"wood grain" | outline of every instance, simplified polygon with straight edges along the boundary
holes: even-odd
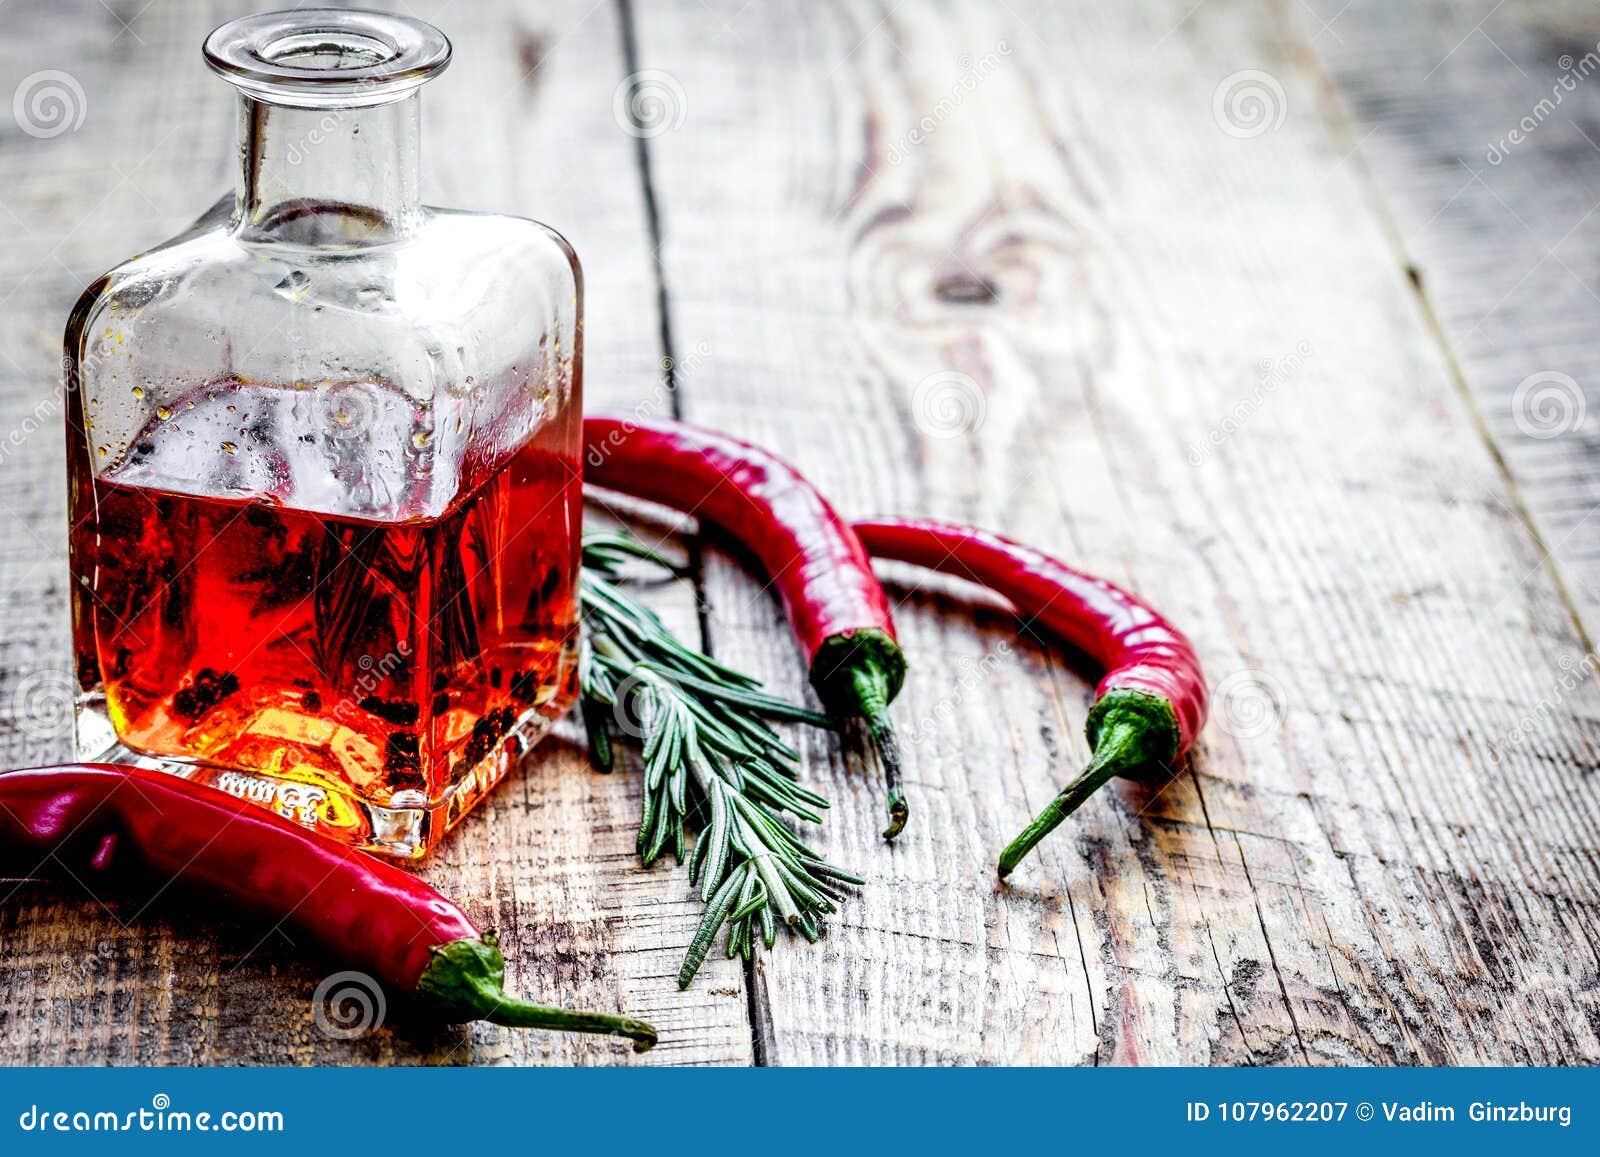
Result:
[[[878,793],[854,763],[819,747],[814,772],[837,806],[820,839],[827,854],[873,877],[820,953],[781,952],[760,963],[776,1063],[1474,1063],[1596,1059],[1594,679],[1557,680],[1584,647],[1462,399],[1362,181],[1342,160],[1301,26],[1254,5],[929,4],[778,9],[729,3],[640,7],[641,64],[678,78],[687,103],[683,126],[649,141],[675,342],[708,352],[680,378],[688,415],[782,449],[852,512],[891,510],[981,520],[1132,584],[1192,629],[1218,688],[1218,716],[1188,774],[1167,788],[1123,784],[1092,805],[1003,888],[993,880],[993,856],[1081,758],[1087,681],[992,620],[977,634],[913,587],[899,615],[916,673],[896,711],[910,748],[913,826],[892,850],[876,841]],[[799,687],[799,663],[770,653],[773,604],[734,562],[712,556],[710,638],[718,651]],[[1264,132],[1215,110],[1218,89],[1250,68],[1271,73]],[[1556,708],[1530,727],[1530,706],[1553,696]]]
[[[1300,12],[1319,61],[1339,86],[1344,151],[1369,174],[1390,226],[1396,253],[1417,275],[1424,301],[1514,483],[1512,499],[1526,510],[1556,562],[1591,641],[1600,629],[1600,519],[1593,518],[1600,492],[1600,358],[1591,339],[1600,320],[1600,17],[1593,4],[1562,0],[1532,5],[1356,3],[1325,28],[1310,9]]]
[[[1481,311],[1511,261],[1503,223],[1473,232],[1474,184],[1423,230],[1442,177],[1430,151],[1488,76],[1463,9],[1358,4],[1336,19],[1289,4],[912,0],[788,6],[713,0],[410,3],[455,38],[458,64],[425,97],[430,200],[549,219],[570,236],[586,265],[590,405],[671,411],[757,439],[792,457],[850,512],[926,513],[987,523],[1134,586],[1192,632],[1216,687],[1216,716],[1188,770],[1167,784],[1117,783],[1047,842],[1005,888],[992,875],[996,852],[1082,760],[1090,675],[949,583],[889,567],[914,676],[894,710],[907,752],[913,824],[894,847],[880,841],[882,790],[852,741],[804,734],[805,773],[835,804],[815,838],[826,855],[871,877],[816,947],[786,942],[745,971],[714,955],[687,994],[670,978],[699,914],[679,871],[639,872],[631,850],[637,780],[591,775],[565,732],[444,844],[426,872],[507,940],[516,988],[554,1001],[626,1008],[659,1023],[661,1063],[1532,1063],[1600,1061],[1599,697],[1592,659],[1537,534],[1559,547],[1558,500],[1585,501],[1582,437],[1517,442],[1480,385],[1556,368],[1585,381],[1580,292]],[[42,141],[0,122],[0,610],[0,760],[13,767],[65,756],[64,478],[50,393],[67,306],[99,269],[177,229],[230,178],[229,93],[201,69],[198,42],[233,6],[160,0],[150,7],[8,0],[0,49],[0,96],[41,68],[72,70],[89,102],[82,128]],[[403,1021],[349,1043],[316,1030],[310,992],[331,967],[278,938],[178,910],[139,920],[41,885],[9,886],[0,911],[0,1060],[10,1063],[621,1063],[630,1057],[607,1042],[479,1029],[430,1033]],[[734,545],[710,539],[698,577],[651,595],[681,630],[796,696],[808,692],[779,609]],[[1513,203],[1566,208],[1588,189],[1554,158],[1560,125],[1530,139]],[[1564,4],[1484,26],[1518,58],[1588,29]],[[641,139],[622,131],[612,109],[622,78],[645,71],[667,118]],[[1398,65],[1467,38],[1426,88]]]
[[[0,312],[0,430],[20,429],[55,388],[60,332],[73,299],[100,269],[174,232],[232,181],[231,91],[202,67],[198,46],[209,29],[238,13],[236,4],[156,3],[120,32],[108,9],[88,0],[66,15],[58,4],[7,4],[0,84],[9,94],[24,75],[45,67],[68,68],[85,88],[89,110],[80,131],[38,141],[13,131],[0,140],[0,200],[19,227],[0,257],[8,308]],[[432,1064],[623,1063],[635,1058],[615,1041],[495,1029],[420,1031],[392,1009],[389,1028],[352,1042],[329,1038],[314,1025],[312,991],[337,963],[304,955],[283,937],[225,923],[219,933],[182,911],[122,924],[128,914],[40,885],[7,886],[0,912],[0,1058],[9,1063],[428,1063]],[[450,28],[458,61],[425,95],[426,197],[434,203],[536,216],[557,223],[584,256],[587,285],[586,347],[590,404],[633,405],[660,380],[656,291],[633,140],[612,120],[612,93],[624,75],[615,7],[575,2],[475,5],[472,21],[449,3],[395,5]],[[693,990],[680,994],[672,978],[700,914],[683,880],[665,871],[639,872],[632,847],[640,800],[636,775],[589,773],[575,732],[563,732],[462,825],[428,863],[424,874],[502,936],[514,990],[557,1004],[628,1010],[657,1024],[664,1041],[642,1063],[748,1063],[752,1052],[740,969],[714,960]],[[58,410],[4,460],[0,585],[11,626],[0,643],[0,762],[18,767],[67,757],[64,473]],[[687,583],[656,592],[656,604],[690,638],[698,637],[693,592]]]

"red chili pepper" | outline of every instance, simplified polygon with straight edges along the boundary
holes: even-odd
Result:
[[[784,603],[795,635],[808,657],[810,680],[830,713],[863,718],[884,765],[890,818],[884,837],[892,840],[904,827],[909,811],[901,789],[900,757],[886,708],[901,689],[907,664],[896,638],[887,598],[855,533],[813,486],[791,466],[766,451],[726,435],[669,420],[586,417],[585,481],[637,498],[652,501],[711,522],[755,554]]]
[[[1108,780],[1156,762],[1170,765],[1190,748],[1206,720],[1209,695],[1196,654],[1188,639],[1141,599],[1106,581],[1078,571],[1039,551],[977,528],[921,520],[874,519],[854,523],[857,533],[872,556],[908,562],[973,581],[1008,599],[1020,614],[1091,656],[1105,671],[1085,727],[1094,759],[1001,854],[999,872],[1005,878],[1034,846]]]
[[[396,991],[413,996],[427,1013],[451,1024],[480,1019],[507,1026],[621,1035],[633,1039],[635,1051],[645,1051],[657,1040],[654,1028],[632,1018],[538,1006],[506,996],[503,990],[504,960],[491,934],[481,934],[458,907],[412,875],[307,830],[252,803],[163,773],[127,766],[87,764],[0,773],[0,878],[46,877],[75,882],[93,894],[125,892],[134,877],[172,882],[242,912],[292,925],[342,960]]]

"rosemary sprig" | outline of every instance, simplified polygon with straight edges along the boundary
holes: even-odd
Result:
[[[828,718],[761,691],[758,681],[682,644],[655,614],[623,592],[617,577],[624,562],[637,558],[672,569],[644,545],[624,535],[596,534],[584,537],[580,598],[584,629],[579,666],[581,711],[595,762],[607,771],[612,767],[611,721],[641,744],[645,792],[637,846],[646,867],[670,850],[682,864],[690,824],[698,831],[687,857],[691,879],[707,907],[678,975],[680,988],[690,984],[723,924],[728,926],[726,954],[750,959],[757,937],[770,950],[780,921],[810,941],[820,938],[822,918],[836,911],[844,888],[864,881],[824,861],[778,818],[783,813],[817,824],[828,801],[797,781],[799,756],[767,723],[775,719],[829,727]]]

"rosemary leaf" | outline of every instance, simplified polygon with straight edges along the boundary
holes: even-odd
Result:
[[[774,946],[780,921],[808,940],[818,939],[821,918],[836,911],[845,884],[860,884],[859,878],[823,861],[780,817],[820,824],[827,799],[798,782],[799,753],[773,730],[773,721],[828,726],[826,717],[765,692],[758,681],[682,644],[654,612],[636,602],[623,588],[623,566],[638,560],[670,569],[652,550],[623,535],[586,536],[579,601],[584,625],[578,666],[582,715],[595,764],[608,769],[612,761],[611,718],[625,736],[637,740],[645,776],[637,849],[647,867],[671,849],[679,865],[687,858],[688,879],[706,907],[679,974],[680,986],[689,985],[721,928],[727,926],[726,955],[750,959],[758,936],[768,950]],[[688,828],[698,833],[688,846]]]
[[[703,900],[708,900],[716,885],[721,879],[726,865],[729,841],[728,805],[723,794],[723,785],[718,781],[713,781],[709,794],[711,802],[712,818],[709,832],[705,834],[710,844],[710,852],[701,894]]]
[[[680,987],[687,987],[703,961],[717,932],[725,920],[727,912],[748,868],[741,868],[726,879],[716,893],[711,897],[680,969],[679,978]]]

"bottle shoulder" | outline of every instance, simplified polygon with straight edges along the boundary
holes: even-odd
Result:
[[[224,198],[185,231],[114,266],[86,288],[71,311],[80,323],[105,312],[135,313],[148,306],[174,307],[188,297],[213,312],[233,302],[293,292],[297,300],[310,296],[312,307],[340,305],[359,318],[363,304],[382,314],[389,288],[404,293],[409,310],[420,322],[470,317],[489,300],[555,302],[564,296],[581,308],[582,270],[574,249],[556,229],[528,218],[427,208],[416,228],[400,240],[379,245],[319,248],[242,240],[230,224],[231,198]],[[357,285],[358,300],[347,300],[343,291]]]
[[[409,506],[425,512],[443,508],[470,478],[526,441],[540,425],[576,401],[581,385],[581,272],[569,245],[553,229],[525,219],[429,209],[405,238],[380,245],[314,249],[240,239],[220,203],[190,230],[113,268],[86,291],[69,320],[65,343],[83,399],[86,432],[109,469],[144,445],[148,463],[161,465],[161,485],[184,492],[223,475],[240,479],[233,492],[261,493],[304,503],[312,493],[345,492],[351,471],[384,481],[355,507],[363,514],[390,510],[391,495],[422,493],[411,473],[427,462],[426,498]],[[284,450],[301,445],[350,451],[358,434],[363,455],[329,466],[327,454]]]
[[[428,246],[466,245],[487,259],[514,262],[530,259],[542,265],[564,268],[581,288],[581,263],[573,247],[564,235],[548,224],[529,218],[511,215],[467,211],[428,206],[424,209],[423,222],[416,235],[418,243]]]

